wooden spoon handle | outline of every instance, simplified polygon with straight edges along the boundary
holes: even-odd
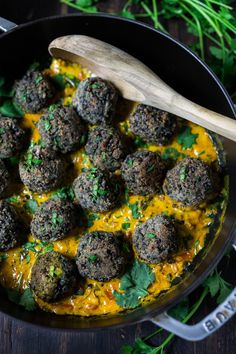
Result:
[[[49,46],[49,51],[51,55],[74,62],[76,62],[86,67],[99,76],[112,82],[119,90],[123,97],[135,101],[156,107],[162,109],[200,125],[214,132],[230,139],[236,142],[236,121],[230,118],[207,109],[196,104],[185,98],[172,89],[151,70],[141,62],[135,58],[121,50],[109,44],[91,37],[80,35],[71,35],[58,38],[51,42]]]

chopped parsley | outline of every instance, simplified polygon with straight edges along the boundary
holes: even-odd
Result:
[[[147,290],[150,285],[154,282],[155,276],[150,267],[146,264],[135,260],[133,264],[129,270],[121,277],[119,289],[123,292],[114,291],[113,293],[117,304],[123,308],[128,309],[134,308],[140,305],[141,300],[149,294]]]
[[[180,181],[183,182],[186,180],[187,174],[187,170],[186,166],[181,166],[180,169],[179,173]]]
[[[133,165],[133,160],[131,158],[127,160],[127,163],[129,167],[132,167]]]
[[[53,212],[52,217],[51,219],[53,224],[55,225],[62,224],[64,220],[62,216],[58,215],[56,212]]]
[[[26,156],[26,163],[28,167],[32,167],[36,165],[40,165],[43,161],[44,160],[35,158],[34,157],[32,152],[28,152]]]
[[[147,169],[148,172],[152,172],[154,170],[155,166],[153,163],[152,165],[150,165]]]
[[[2,262],[8,258],[8,255],[6,254],[1,254],[0,257],[0,262]]]
[[[93,262],[97,260],[98,258],[98,257],[95,253],[94,255],[90,255],[88,256],[88,260]]]
[[[162,158],[162,159],[166,160],[171,159],[175,161],[179,158],[181,157],[185,157],[186,155],[182,153],[181,153],[176,149],[172,147],[168,148],[166,148],[163,152],[161,156]]]
[[[49,120],[45,119],[44,118],[43,122],[45,130],[49,131],[51,128],[51,124]]]
[[[177,137],[177,142],[181,145],[183,150],[189,149],[190,148],[195,144],[198,137],[198,134],[193,134],[191,128],[188,126],[182,126],[179,133]]]
[[[74,192],[72,188],[73,187],[63,187],[59,189],[54,192],[53,195],[54,196],[61,199],[65,199],[74,200],[75,197]]]
[[[80,144],[83,145],[85,144],[87,136],[86,134],[83,134],[80,139]]]
[[[29,242],[25,243],[22,247],[21,256],[21,260],[27,259],[26,260],[26,262],[29,263],[30,259],[29,251],[30,251],[37,254],[38,253],[45,253],[53,251],[54,247],[52,243],[42,241],[40,242],[33,241],[35,242]]]
[[[122,229],[127,230],[130,228],[130,223],[123,223],[122,225]]]
[[[32,199],[31,199],[27,201],[24,206],[27,212],[28,212],[32,214],[34,214],[36,212],[38,208],[38,204],[36,200]]]
[[[57,267],[56,266],[56,269],[54,265],[51,265],[49,269],[49,274],[51,278],[60,277],[61,277],[62,273],[62,272],[61,268]]]
[[[128,205],[132,213],[132,215],[134,219],[140,219],[142,216],[142,214],[139,209],[139,203],[137,202],[133,203],[129,203]]]
[[[146,236],[147,238],[151,239],[156,237],[157,236],[153,233],[147,233]]]
[[[99,215],[95,213],[91,213],[87,215],[87,227],[89,227],[93,226],[95,220],[96,220],[100,219]]]

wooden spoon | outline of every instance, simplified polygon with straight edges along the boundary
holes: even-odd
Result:
[[[49,46],[49,51],[52,56],[78,63],[87,68],[100,77],[108,80],[116,86],[124,98],[135,101],[167,111],[204,127],[214,132],[230,139],[236,142],[236,121],[230,118],[207,109],[190,101],[179,94],[170,87],[163,81],[151,70],[141,62],[125,52],[109,44],[91,37],[80,35],[70,35],[54,39]]]

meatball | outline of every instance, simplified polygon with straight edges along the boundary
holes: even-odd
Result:
[[[86,152],[93,164],[103,170],[108,170],[112,172],[119,168],[126,155],[127,148],[121,136],[114,128],[99,127],[92,130],[89,134],[87,143],[85,147]]]
[[[121,245],[121,241],[116,233],[107,232],[101,231],[95,231],[97,232],[88,233],[83,236],[80,241],[77,254],[76,261],[78,268],[80,274],[84,277],[86,277],[100,281],[108,281],[113,278],[117,277],[123,272],[126,261],[123,253]]]
[[[40,112],[43,108],[47,106],[49,102],[52,98],[54,94],[54,89],[51,83],[47,77],[43,73],[39,71],[34,69],[29,69],[20,81],[17,82],[15,86],[15,95],[14,100],[17,105],[21,108],[23,112],[28,113],[35,113]]]
[[[114,114],[118,96],[117,90],[115,88],[111,83],[107,81],[97,77],[93,78],[89,78],[81,82],[78,87],[75,95],[73,103],[76,108],[79,115],[85,120],[92,124],[103,124],[110,123]]]
[[[114,180],[110,178],[105,174],[95,168],[83,173],[74,181],[73,185],[75,196],[82,208],[90,210],[94,212],[103,212],[108,211],[115,207],[117,203],[118,199],[119,187]]]
[[[144,151],[138,151],[132,154],[128,155],[122,164],[121,170],[123,178],[129,191],[136,195],[146,195],[155,193],[159,191],[161,186],[162,179],[164,178],[165,168],[165,164],[157,153],[152,152],[143,150]]]
[[[74,262],[63,255],[57,252],[48,252],[38,256],[32,268],[31,277],[31,288],[37,297],[47,302],[52,302],[61,298],[69,294],[75,289],[78,277],[76,266]]]
[[[179,162],[170,170],[167,173],[166,178],[164,182],[164,191],[173,199],[182,203],[187,206],[196,206],[207,200],[211,195],[214,191],[214,183],[211,171],[207,164],[200,160],[195,158],[184,158]]]
[[[143,223],[139,224],[136,228],[132,238],[133,246],[135,251],[141,259],[149,263],[158,263],[167,260],[177,249],[178,244],[177,240],[175,227],[173,221],[169,218],[162,215],[158,215],[154,217]]]
[[[23,147],[24,143],[25,134],[24,130],[20,128],[16,120],[11,118],[5,117],[0,117],[0,158],[7,158],[12,157],[18,153]]]
[[[45,241],[55,241],[64,238],[68,233],[74,229],[77,223],[77,219],[78,215],[76,208],[71,201],[56,198],[45,201],[36,212],[31,222],[31,231],[34,236],[38,239]]]
[[[42,142],[48,147],[54,150],[62,153],[66,153],[74,151],[80,147],[85,141],[86,135],[86,130],[85,125],[77,114],[73,107],[69,106],[59,106],[51,105],[47,113],[40,118],[37,125],[40,135]]]
[[[63,159],[54,155],[50,150],[39,145],[32,145],[29,149],[24,156],[20,159],[19,169],[20,177],[23,183],[28,186],[31,191],[36,192],[47,192],[52,190],[59,186],[62,182],[65,172],[65,163]]]
[[[149,106],[142,104],[140,104],[129,118],[130,124],[130,128],[133,133],[141,138],[146,142],[158,145],[164,145],[168,144],[170,140],[173,136],[175,132],[176,126],[176,117],[168,112]]]
[[[22,224],[13,206],[8,203],[9,202],[4,201],[0,201],[0,251],[6,251],[18,245],[19,243],[22,239],[22,235],[23,229]]]
[[[2,197],[9,186],[10,182],[9,179],[10,177],[7,169],[6,168],[5,164],[1,159],[0,162],[0,198]]]

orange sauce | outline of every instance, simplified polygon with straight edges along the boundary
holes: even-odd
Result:
[[[187,251],[180,249],[178,253],[174,255],[171,263],[165,262],[151,266],[156,278],[155,282],[148,288],[149,294],[142,302],[153,301],[161,291],[171,288],[171,280],[179,276],[183,273],[186,262],[191,262],[195,256],[204,246],[206,237],[209,232],[209,227],[217,211],[215,203],[204,204],[197,208],[184,207],[179,203],[173,201],[166,195],[156,195],[150,198],[141,196],[129,196],[129,203],[138,203],[141,219],[135,219],[128,205],[124,204],[119,208],[103,214],[96,213],[97,218],[89,228],[80,228],[74,233],[62,240],[53,242],[54,250],[70,257],[74,257],[82,234],[96,230],[113,231],[122,230],[127,239],[131,239],[133,231],[139,222],[143,222],[156,215],[163,212],[173,216],[178,220],[183,222],[183,227],[179,226],[179,230],[182,236],[191,234],[192,238]],[[68,314],[84,316],[90,316],[115,313],[124,310],[117,305],[113,295],[113,290],[119,290],[120,279],[115,279],[105,283],[85,279],[85,292],[80,295],[73,295],[56,302],[50,304],[36,298],[39,307],[57,314]],[[22,247],[18,247],[7,252],[7,259],[3,261],[0,267],[0,282],[5,287],[22,290],[29,286],[31,270],[36,258],[37,253],[29,250],[27,258],[22,257]],[[198,138],[192,148],[185,150],[178,143],[176,139],[169,145],[164,147],[150,145],[144,149],[161,153],[167,148],[174,148],[179,152],[192,157],[198,157],[207,163],[217,162],[217,150],[208,133],[205,129],[192,123],[188,123],[194,134],[198,134]],[[82,80],[90,76],[89,72],[76,64],[67,63],[61,60],[53,59],[51,66],[45,71],[48,75],[63,74]],[[43,194],[32,193],[27,187],[23,187],[21,191],[17,196],[17,202],[11,202],[18,206],[23,207],[27,198],[36,200],[39,205],[50,197],[51,193]],[[35,125],[41,114],[26,114],[22,122],[22,126],[31,130],[33,141],[37,142],[40,137]],[[77,175],[81,172],[81,168],[92,167],[82,147],[80,150],[70,155],[74,163]],[[71,103],[75,88],[71,87],[66,87],[63,93],[63,99],[65,104]],[[125,132],[128,125],[127,116],[121,114],[120,129]],[[122,223],[129,223],[131,227],[127,230],[122,229]],[[40,243],[34,248],[40,253],[42,249]],[[134,103],[128,102],[129,111],[133,109]],[[33,236],[29,234],[28,241],[35,242]],[[224,206],[221,217],[221,221],[227,201],[227,197],[224,202]],[[224,187],[227,192],[227,182]],[[28,218],[33,217],[28,213]]]

